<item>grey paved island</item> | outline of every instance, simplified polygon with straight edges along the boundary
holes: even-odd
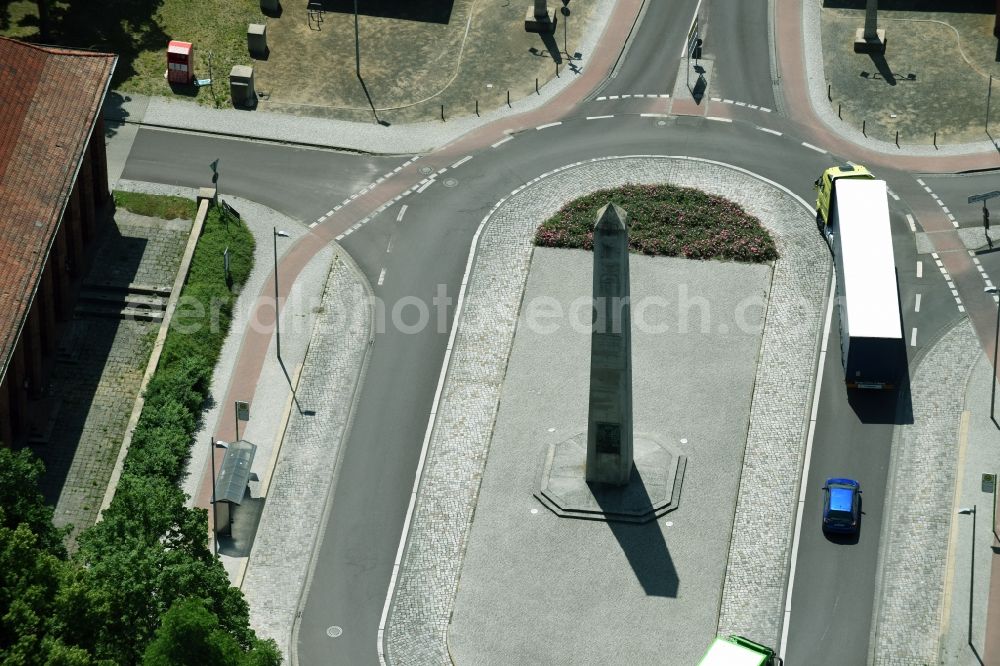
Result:
[[[532,631],[538,641],[575,639],[601,642],[601,633],[630,631],[636,597],[654,605],[685,599],[691,584],[693,622],[706,644],[721,614],[724,626],[779,628],[800,467],[829,278],[829,253],[818,236],[807,203],[743,171],[708,162],[658,157],[628,157],[575,164],[536,180],[499,203],[482,232],[421,484],[421,489],[386,631],[385,646],[389,663],[448,663],[477,649],[470,641],[477,631],[460,616],[475,603],[464,591],[478,577],[484,582],[508,574],[515,564],[500,557],[505,543],[522,540],[544,520],[569,531],[530,496],[541,461],[525,455],[501,463],[500,439],[491,442],[521,303],[531,263],[534,227],[568,200],[597,189],[622,184],[667,182],[698,187],[731,198],[759,217],[775,234],[781,256],[769,280],[761,276],[758,289],[770,291],[758,365],[742,356],[729,384],[744,382],[729,425],[741,421],[752,432],[747,454],[755,457],[742,482],[744,497],[734,502],[743,444],[725,433],[654,405],[640,408],[644,418],[660,418],[675,429],[677,443],[703,455],[710,447],[729,464],[718,480],[728,497],[698,507],[709,457],[690,463],[679,510],[660,520],[660,529],[645,532],[655,559],[617,569],[632,576],[630,584],[600,601],[609,610],[598,634],[585,635],[560,620],[549,603]],[[500,482],[505,465],[514,465],[529,485],[505,498],[510,533],[493,546],[498,557],[488,558],[469,532],[474,511],[477,519],[498,502],[490,493],[509,491]],[[516,444],[531,447],[558,433],[547,428],[567,428],[572,415],[545,409],[547,395],[535,394],[531,406],[535,415],[497,421],[497,433],[528,431],[537,435]],[[738,525],[730,547],[729,527],[704,535],[691,513],[719,509],[732,518],[734,505],[751,499],[762,503]],[[607,563],[592,560],[583,566],[585,555],[629,560],[608,524],[601,524],[603,546],[573,555],[574,570],[592,575]],[[510,630],[528,626],[527,619],[480,608],[493,636],[512,650],[517,639]],[[707,538],[717,557],[708,559],[710,574],[690,573],[688,561],[698,535]],[[652,362],[644,370],[636,357],[636,394],[651,395],[664,381]],[[779,473],[788,490],[752,498],[756,478]],[[694,270],[726,275],[732,264],[680,262]],[[710,404],[717,399],[710,390],[685,397],[682,405]],[[548,579],[545,586],[578,593],[588,586]],[[658,571],[668,556],[675,576],[636,575],[635,571]],[[567,392],[585,385],[568,378],[558,381]],[[521,601],[539,610],[545,600],[541,594]],[[761,534],[778,536],[765,550],[757,543]],[[521,571],[526,585],[539,579],[537,571]],[[687,642],[681,648],[694,654],[705,647]],[[690,550],[685,551],[681,529],[690,530]],[[567,605],[570,598],[552,594],[552,601]],[[728,559],[729,578],[723,587],[721,577]],[[455,617],[449,649],[449,624],[454,608]],[[685,275],[693,289],[701,277]],[[721,416],[718,401],[710,418]],[[757,349],[756,336],[750,336],[750,348]],[[701,389],[717,389],[718,379]],[[699,448],[711,436],[720,440]],[[724,335],[717,328],[705,337]],[[463,571],[463,559],[468,549],[469,562]],[[670,382],[684,380],[680,371]],[[754,429],[755,413],[762,422]]]

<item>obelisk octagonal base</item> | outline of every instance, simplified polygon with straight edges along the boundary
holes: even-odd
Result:
[[[876,38],[870,39],[866,39],[864,35],[864,29],[857,29],[854,41],[854,53],[879,54],[884,53],[886,49],[886,38],[884,29],[876,29]]]
[[[643,523],[656,519],[677,508],[686,461],[686,457],[671,449],[664,438],[654,434],[636,433],[633,440],[633,468],[630,482],[626,485],[588,484],[585,478],[587,447],[587,433],[580,433],[566,440],[550,445],[545,458],[538,491],[534,494],[542,504],[561,517],[614,522]]]
[[[549,9],[546,16],[536,16],[534,4],[527,9],[524,25],[526,32],[537,33],[554,33],[557,23],[557,16],[555,8]]]

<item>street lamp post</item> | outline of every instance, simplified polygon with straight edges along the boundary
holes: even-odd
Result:
[[[273,227],[273,234],[274,258],[274,286],[275,308],[275,325],[277,358],[281,361],[280,342],[280,324],[279,301],[278,266],[277,241],[277,237],[289,237],[288,233]]]
[[[991,389],[991,395],[990,418],[996,423],[994,413],[996,390],[996,378],[998,357],[997,353],[1000,342],[1000,303],[998,303],[995,330],[994,348],[993,359]],[[998,294],[998,288],[994,286],[984,288],[985,293]]]
[[[564,33],[564,49],[568,60],[572,62],[573,58],[568,49],[568,19],[571,13],[571,12],[568,6],[570,0],[562,0],[563,6],[560,11],[563,17]]]
[[[968,628],[968,641],[971,646],[973,635],[973,608],[975,585],[975,544],[976,534],[977,506],[974,504],[971,508],[965,507],[959,509],[957,513],[963,515],[971,515],[973,520],[972,525],[972,533],[970,559],[969,609]]]

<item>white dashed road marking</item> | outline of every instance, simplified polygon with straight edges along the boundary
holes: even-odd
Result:
[[[917,261],[916,270],[916,277],[918,278],[922,278],[922,272],[923,272],[922,268],[923,264],[922,261]]]
[[[916,232],[915,220],[911,214],[906,214],[906,218],[908,223],[911,230],[911,232]]]
[[[408,207],[408,206],[404,204],[405,205],[401,206],[400,210],[397,216],[397,220],[395,221],[399,222],[402,221],[404,215]]]
[[[758,126],[757,128],[758,130],[772,134],[776,136],[782,136],[783,134],[782,132],[768,128]]]
[[[387,269],[383,268],[382,269],[379,276],[377,284],[380,286],[383,284],[385,278],[386,270]]]
[[[513,139],[513,136],[507,136],[507,137],[491,145],[492,148],[496,148],[505,143]]]
[[[554,122],[538,126],[534,129],[539,130],[540,130],[561,125],[563,123],[560,121],[556,121],[558,122]]]
[[[820,153],[823,154],[827,154],[828,151],[822,148],[813,145],[806,142],[801,142],[802,146]]]
[[[732,119],[727,118],[710,116],[706,116],[706,119],[720,122],[733,123]]]
[[[915,297],[915,301],[914,312],[919,313],[920,309],[921,301],[921,294],[917,293]]]
[[[451,166],[452,170],[458,167],[472,159],[471,155],[467,156],[466,156],[459,160]]]
[[[916,345],[917,333],[917,329],[918,328],[914,327],[911,332],[910,346],[915,347]]]
[[[597,116],[587,116],[586,119],[587,120],[605,119],[614,118],[614,115],[599,115]]]

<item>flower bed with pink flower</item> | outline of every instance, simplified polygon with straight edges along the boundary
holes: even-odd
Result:
[[[717,259],[761,263],[778,259],[778,253],[773,239],[757,218],[732,201],[694,189],[667,185],[639,185],[629,184],[618,188],[600,190],[570,202],[537,229],[535,240],[537,246],[593,249],[593,233],[597,212],[608,203],[615,203],[629,213],[629,250],[639,253],[700,259]]]

